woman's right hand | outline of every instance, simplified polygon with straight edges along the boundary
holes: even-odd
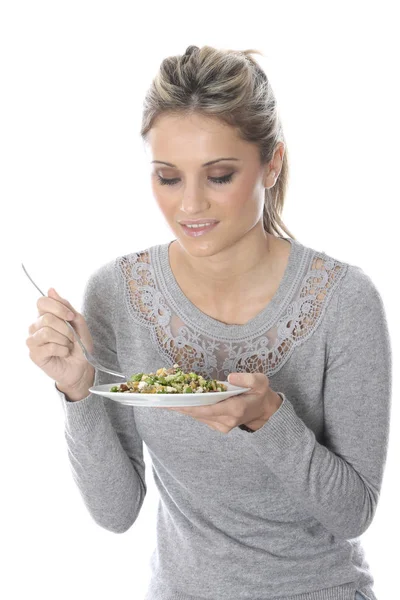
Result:
[[[63,319],[67,320],[71,323],[87,350],[91,353],[93,352],[93,341],[86,322],[83,316],[75,310],[67,300],[60,297],[55,290],[49,289],[49,295],[40,297],[37,302],[38,318],[29,328],[29,336],[26,343],[30,351],[29,355],[32,361],[57,383],[57,387],[63,391],[74,392],[76,396],[81,392],[85,394],[89,387],[93,386],[95,370],[87,361],[73,333]],[[70,310],[75,316],[71,319],[68,314]]]

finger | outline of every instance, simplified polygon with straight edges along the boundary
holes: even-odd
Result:
[[[263,373],[245,373],[235,372],[229,374],[227,378],[228,382],[239,387],[243,387],[256,388],[262,386],[264,386],[269,383],[268,377]]]
[[[70,320],[76,317],[76,311],[71,307],[70,303],[61,298],[56,294],[54,294],[50,297],[44,296],[39,298],[37,302],[37,306],[40,316],[46,313],[52,313],[61,319]]]
[[[60,296],[57,291],[53,288],[50,288],[48,292],[49,292],[49,296],[53,297],[60,302],[66,306],[73,314],[77,315],[79,314],[78,312],[72,305],[68,300]]]
[[[54,343],[49,343],[38,347],[34,349],[34,352],[30,351],[29,356],[36,364],[43,362],[47,358],[49,358],[53,356],[57,356],[65,358],[70,355],[70,350],[67,346]]]
[[[218,419],[222,417],[236,415],[241,416],[244,399],[245,394],[239,394],[241,395],[232,396],[226,399],[220,401],[212,405],[201,406],[197,407],[191,407],[187,410],[193,411],[193,416],[209,419]]]
[[[188,415],[199,420],[203,418],[212,418],[212,415],[208,414],[203,411],[199,411],[199,408],[208,408],[206,407],[161,407],[159,408],[164,408],[169,410],[172,411],[180,412],[180,413]]]
[[[184,410],[180,407],[161,407],[170,410],[174,410],[195,418],[196,420],[205,424],[210,428],[214,430],[219,431],[222,433],[227,433],[237,425],[235,417],[230,419],[231,423],[230,425],[226,423],[226,419],[224,420],[212,419],[208,419],[197,416],[194,414],[192,408],[188,410]]]
[[[32,345],[39,347],[49,343],[53,343],[68,347],[70,349],[72,349],[74,345],[74,342],[64,335],[51,327],[46,326],[41,328],[31,337],[32,341]]]
[[[167,407],[171,410],[177,411],[186,414],[188,414],[193,417],[198,419],[203,418],[207,418],[211,419],[215,416],[210,409],[212,407],[206,406],[201,406],[199,407]]]
[[[51,313],[46,313],[40,317],[35,323],[31,324],[28,330],[30,335],[34,335],[35,333],[43,328],[51,328],[59,333],[69,340],[73,343],[75,343],[75,338],[73,333],[65,322],[53,314]]]
[[[225,434],[229,433],[234,427],[227,426],[226,424],[214,421],[199,419],[199,421],[204,422],[209,428],[215,430],[213,431],[218,431]]]

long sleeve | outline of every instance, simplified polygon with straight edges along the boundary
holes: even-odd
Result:
[[[263,426],[253,434],[243,433],[244,437],[266,464],[276,475],[290,494],[301,502],[304,506],[326,529],[339,538],[348,539],[357,537],[367,530],[375,514],[386,461],[390,422],[392,365],[390,340],[383,301],[371,280],[360,267],[350,265],[339,287],[335,326],[329,334],[325,364],[323,393],[325,445],[318,443],[314,434],[297,415],[294,406],[286,395],[281,406]],[[302,377],[311,375],[305,372]]]
[[[88,510],[96,523],[107,530],[117,533],[125,532],[135,521],[139,513],[146,494],[145,465],[143,458],[143,443],[136,428],[133,407],[122,406],[107,398],[93,394],[77,402],[69,402],[55,384],[55,388],[61,399],[65,415],[65,435],[73,477]],[[116,339],[113,321],[116,312],[117,290],[117,281],[113,261],[100,268],[90,276],[84,291],[82,313],[86,320],[94,342],[94,355],[104,365],[116,370],[120,370],[116,349]],[[115,377],[96,369],[94,385],[98,385],[115,382]]]

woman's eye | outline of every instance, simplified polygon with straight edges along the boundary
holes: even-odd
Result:
[[[221,177],[215,178],[210,177],[209,179],[213,182],[219,184],[229,183],[232,179],[234,173],[232,173]],[[158,180],[161,185],[173,185],[181,180],[178,179],[180,178],[168,179],[164,178],[157,174],[157,176]]]

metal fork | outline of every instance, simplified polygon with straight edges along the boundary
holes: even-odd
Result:
[[[122,373],[111,370],[101,365],[93,355],[87,351],[77,333],[72,326],[68,321],[64,320],[64,321],[71,330],[80,346],[86,359],[94,368],[99,370],[122,378],[126,381],[130,378]],[[40,293],[44,296],[45,295],[36,284],[30,276],[27,271],[23,264],[21,263],[23,269],[25,273],[30,280]]]

